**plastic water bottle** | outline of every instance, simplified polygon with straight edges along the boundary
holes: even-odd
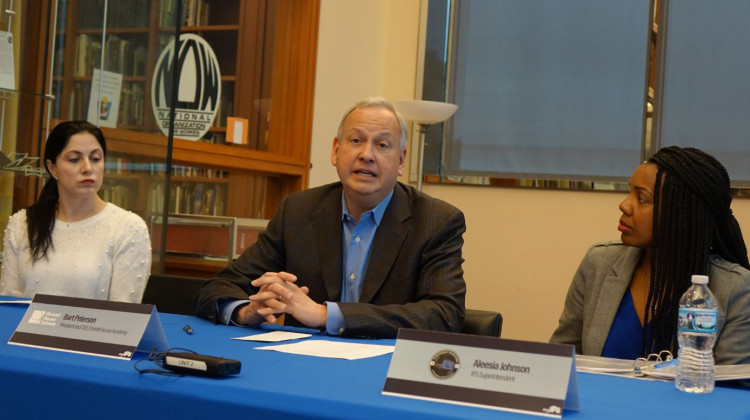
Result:
[[[708,277],[703,275],[693,275],[691,279],[692,285],[682,296],[679,303],[678,322],[678,337],[679,347],[677,368],[675,380],[676,387],[682,391],[694,393],[709,393],[713,391],[715,382],[715,376],[713,350],[716,339],[716,330],[718,315],[716,299],[708,287]]]

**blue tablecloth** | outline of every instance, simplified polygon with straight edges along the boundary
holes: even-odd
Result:
[[[170,346],[190,349],[200,353],[237,359],[242,362],[241,375],[219,379],[189,376],[183,377],[167,377],[136,372],[133,366],[135,362],[11,345],[7,342],[27,309],[27,305],[0,305],[0,418],[88,418],[107,419],[168,418],[207,418],[220,419],[247,416],[254,418],[378,418],[407,419],[535,418],[530,415],[381,395],[391,355],[352,361],[295,355],[254,349],[269,344],[233,340],[229,338],[257,333],[257,330],[215,325],[199,318],[169,314],[159,314]],[[577,377],[580,392],[581,412],[564,412],[564,418],[629,419],[703,418],[750,419],[750,393],[740,389],[718,388],[709,395],[693,395],[679,392],[671,382],[652,381],[579,373]],[[393,344],[395,340],[354,340],[345,341]],[[333,337],[315,335],[311,339],[340,340]],[[187,323],[194,329],[190,336],[182,329]]]

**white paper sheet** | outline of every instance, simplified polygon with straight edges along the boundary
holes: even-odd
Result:
[[[93,69],[93,74],[91,82],[91,93],[89,96],[89,103],[87,120],[93,124],[106,127],[116,128],[117,124],[122,86],[123,75],[118,73]],[[101,93],[99,90],[101,85]]]
[[[286,341],[296,339],[307,338],[311,336],[311,334],[280,331],[273,331],[270,332],[246,336],[233,338],[234,340],[251,341],[271,342],[275,342]]]
[[[0,31],[0,88],[4,89],[15,90],[15,73],[14,60],[13,37],[11,33]]]
[[[31,300],[0,300],[0,304],[20,304],[27,305],[31,303]]]
[[[395,346],[374,345],[323,340],[307,340],[295,343],[261,347],[257,347],[256,350],[271,350],[288,353],[320,357],[339,358],[350,360],[379,356],[393,352]]]

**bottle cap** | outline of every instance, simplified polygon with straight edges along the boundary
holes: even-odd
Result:
[[[691,280],[692,284],[704,284],[702,285],[708,284],[709,280],[709,277],[705,275],[692,275]]]

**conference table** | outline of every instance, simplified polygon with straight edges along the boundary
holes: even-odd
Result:
[[[526,414],[385,395],[381,394],[392,354],[356,360],[313,357],[255,349],[271,344],[230,339],[284,327],[270,326],[247,328],[217,325],[195,317],[163,313],[158,314],[170,347],[186,348],[204,354],[240,360],[242,365],[240,374],[221,378],[193,376],[176,377],[137,372],[133,365],[145,354],[137,353],[131,361],[7,344],[29,306],[0,303],[0,419],[35,418],[115,419],[172,418],[186,419],[197,418],[226,419],[230,418],[421,419],[509,419],[538,417]],[[750,394],[747,390],[721,387],[706,395],[685,394],[677,390],[672,382],[638,379],[583,373],[576,373],[580,398],[580,411],[563,411],[564,419],[640,419],[692,418],[750,419]],[[344,339],[315,333],[307,340],[328,340],[393,345],[396,340]],[[139,367],[156,367],[149,361],[143,361]],[[193,329],[192,335],[183,330],[187,324]]]

